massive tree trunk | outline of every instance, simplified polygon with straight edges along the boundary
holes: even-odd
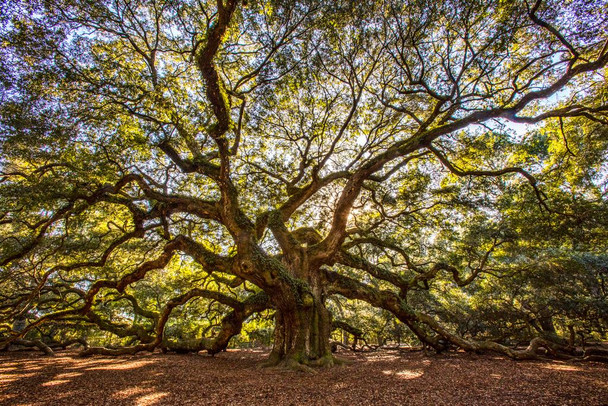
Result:
[[[274,365],[283,362],[288,366],[297,364],[314,365],[331,365],[333,361],[330,346],[331,317],[323,302],[322,298],[314,297],[313,299],[309,299],[304,303],[292,303],[276,309],[275,322],[274,343],[269,362]]]
[[[314,269],[306,267],[293,271],[293,267],[289,266],[289,281],[283,289],[271,297],[276,310],[275,318],[274,345],[268,362],[269,366],[281,364],[285,366],[298,368],[303,365],[314,366],[332,366],[336,360],[332,356],[330,343],[331,325],[331,315],[325,305],[325,293],[319,277],[319,273]]]

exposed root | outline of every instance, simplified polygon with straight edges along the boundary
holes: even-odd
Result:
[[[293,357],[289,357],[281,360],[278,356],[274,356],[271,354],[270,358],[266,361],[260,364],[258,368],[274,368],[282,370],[286,370],[316,374],[316,371],[312,368],[304,363]]]
[[[277,354],[271,354],[268,360],[259,365],[259,368],[275,368],[303,372],[316,373],[316,369],[323,368],[328,368],[340,365],[346,364],[350,361],[330,355],[325,356],[318,359],[310,360],[312,359],[300,359],[297,357],[289,357],[282,359]]]
[[[282,360],[280,356],[280,355],[275,352],[271,352],[268,359],[260,364],[259,363],[258,368],[269,368],[278,366]]]
[[[288,358],[277,364],[277,368],[283,369],[300,372],[304,372],[314,374],[318,372],[309,366],[304,364],[293,358]]]

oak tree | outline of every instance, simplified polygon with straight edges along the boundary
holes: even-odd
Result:
[[[369,2],[309,0],[241,1],[48,0],[39,2],[7,2],[1,6],[0,197],[0,311],[2,344],[47,345],[26,339],[39,331],[105,331],[124,339],[119,347],[93,346],[84,353],[122,354],[157,349],[222,351],[250,317],[274,317],[273,347],[268,364],[301,368],[335,363],[329,344],[336,307],[344,299],[361,301],[390,313],[423,343],[439,351],[454,346],[471,351],[495,351],[517,359],[535,357],[539,345],[552,351],[563,343],[542,333],[523,351],[455,327],[446,306],[480,292],[492,298],[494,288],[517,295],[516,286],[504,287],[501,280],[526,280],[542,270],[542,253],[558,247],[567,253],[582,246],[599,255],[605,247],[604,225],[606,128],[608,110],[605,75],[608,62],[607,7],[606,1],[392,0]],[[542,311],[522,303],[516,317]],[[467,315],[483,308],[468,301]]]

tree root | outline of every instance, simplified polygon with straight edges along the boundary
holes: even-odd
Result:
[[[330,368],[330,367],[343,365],[351,363],[351,361],[332,355],[328,355],[318,359],[307,361],[307,365],[315,367],[326,368]]]
[[[287,358],[279,363],[276,367],[282,369],[300,372],[304,372],[316,375],[317,371],[304,363],[300,362],[294,358]]]
[[[276,369],[310,373],[312,374],[316,374],[316,371],[312,368],[304,363],[300,362],[296,357],[290,357],[283,359],[276,355],[271,354],[270,358],[258,365],[259,368],[271,368]]]
[[[325,356],[317,359],[300,359],[297,357],[289,357],[282,359],[279,356],[271,354],[270,358],[259,365],[259,368],[274,368],[294,371],[312,373],[317,373],[317,369],[324,368],[329,368],[349,363],[350,361],[330,355]]]

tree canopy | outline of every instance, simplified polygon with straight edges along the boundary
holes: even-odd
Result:
[[[264,336],[274,344],[269,363],[300,367],[334,364],[329,345],[333,327],[357,336],[382,325],[442,352],[453,346],[472,351],[494,351],[516,358],[534,358],[539,345],[551,351],[572,347],[576,337],[605,338],[608,326],[606,228],[608,222],[606,152],[608,148],[608,5],[607,1],[392,0],[368,2],[308,0],[244,1],[49,0],[37,2],[8,1],[2,5],[0,76],[0,346],[43,338],[47,343],[86,338],[92,345],[85,353],[121,354],[156,349],[221,352],[235,335]],[[532,344],[523,351],[511,346],[523,340]]]

